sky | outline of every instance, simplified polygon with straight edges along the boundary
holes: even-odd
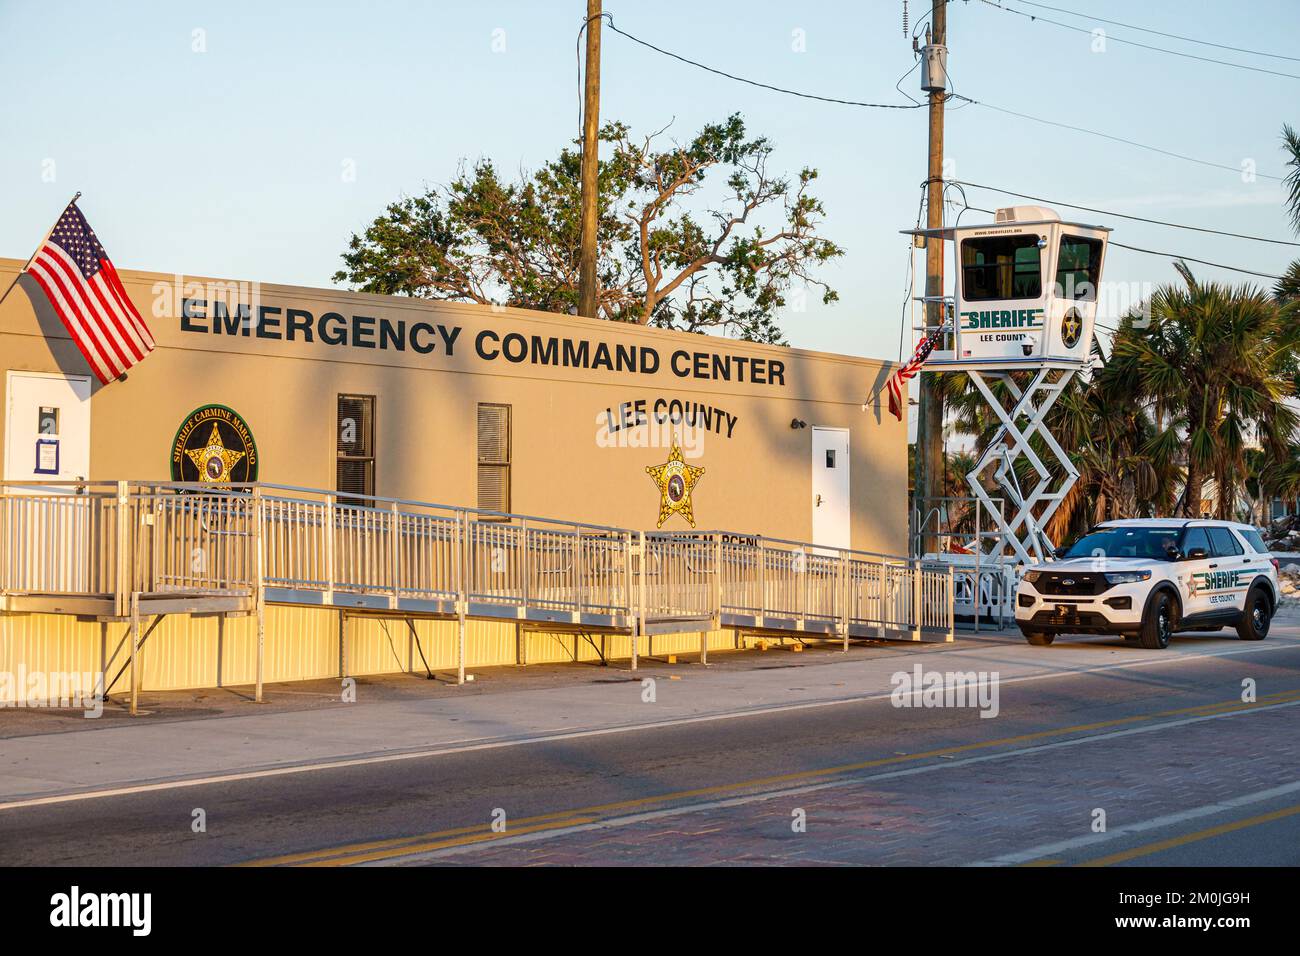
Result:
[[[398,198],[450,180],[461,164],[490,157],[501,170],[536,169],[576,136],[578,128],[577,34],[585,13],[585,0],[482,0],[478,2],[101,2],[0,0],[0,81],[10,93],[0,100],[0,255],[25,260],[77,189],[81,207],[119,268],[329,287],[349,238]],[[1283,122],[1299,125],[1300,61],[1214,49],[1094,21],[1100,17],[1230,46],[1287,56],[1300,26],[1300,4],[1287,0],[1235,3],[1186,0],[1041,0],[1081,17],[1002,0],[1004,6],[1084,28],[1079,33],[998,9],[984,0],[953,0],[948,7],[950,71],[954,92],[1010,110],[1087,128],[1230,167],[1213,168],[970,105],[950,105],[946,133],[947,177],[1118,212],[1292,241],[1278,178],[1287,172],[1278,143]],[[744,85],[664,57],[606,29],[602,55],[602,119],[620,119],[635,132],[685,140],[702,125],[740,111],[750,130],[775,142],[771,168],[793,174],[806,165],[820,170],[815,192],[827,207],[822,233],[847,251],[817,274],[839,292],[839,302],[786,311],[781,323],[792,346],[896,359],[903,339],[909,246],[900,231],[914,225],[926,160],[926,110],[860,109],[802,99]],[[894,104],[921,97],[911,48],[902,28],[903,0],[852,2],[606,2],[617,27],[662,47],[742,77],[824,96]],[[1116,241],[1277,275],[1300,250],[1075,212],[1075,219],[1113,226]],[[1169,259],[1111,248],[1104,280],[1140,290],[1177,278]],[[1120,38],[1250,65],[1254,72],[1175,56],[1118,42]],[[992,209],[1018,200],[968,189],[969,204]],[[1264,280],[1194,265],[1203,278],[1269,284]],[[910,0],[912,25],[930,3]]]

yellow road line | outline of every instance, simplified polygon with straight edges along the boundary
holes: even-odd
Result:
[[[1224,824],[1176,837],[1152,843],[1077,864],[1082,867],[1102,867],[1124,862],[1170,849],[1266,823],[1286,818],[1300,813],[1300,804],[1290,807],[1253,817]]]
[[[525,832],[519,828],[545,823],[547,829],[576,825],[655,805],[795,783],[887,766],[1029,742],[1055,736],[1108,729],[1165,718],[1185,716],[1203,716],[1249,710],[1261,706],[1300,700],[1299,689],[1263,696],[1252,704],[1235,700],[1027,733],[1015,736],[903,755],[898,755],[831,767],[770,776],[734,783],[698,788],[532,816],[513,821],[506,832],[493,832],[487,823],[384,840],[363,842],[249,861],[241,866],[314,865],[337,865],[405,855],[426,849],[425,845],[477,834],[481,839],[466,842],[487,842]],[[354,855],[364,856],[365,860],[353,859]]]
[[[506,835],[505,831],[479,833],[401,847],[400,854],[390,850],[378,850],[368,853],[352,854],[345,857],[324,859],[301,864],[307,867],[353,865],[410,853],[424,852],[490,841]],[[508,835],[515,836],[528,833],[570,827],[598,821],[598,816],[573,816],[547,823],[540,823],[529,826],[511,826]]]

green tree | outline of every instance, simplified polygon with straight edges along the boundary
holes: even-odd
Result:
[[[608,157],[599,164],[598,309],[601,318],[697,332],[716,331],[758,341],[783,342],[776,315],[793,289],[804,286],[829,304],[839,296],[813,274],[817,266],[844,254],[838,245],[818,235],[825,209],[810,192],[817,170],[804,168],[793,178],[768,171],[773,145],[764,137],[749,137],[741,116],[733,115],[724,122],[706,125],[686,143],[657,148],[658,134],[635,140],[623,123],[608,123],[599,134]],[[564,313],[575,311],[578,300],[581,176],[581,148],[565,148],[541,169],[508,182],[486,158],[461,171],[451,183],[393,203],[359,235],[353,234],[336,279],[368,292],[506,305]]]

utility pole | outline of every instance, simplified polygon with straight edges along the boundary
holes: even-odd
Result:
[[[916,449],[916,479],[914,485],[914,509],[920,522],[926,519],[923,502],[941,496],[944,464],[944,407],[934,374],[922,371],[918,376],[919,395]],[[936,230],[943,228],[943,185],[944,117],[946,94],[946,49],[939,70],[933,70],[933,61],[925,63],[929,104],[927,196],[927,229]],[[926,237],[925,325],[931,330],[947,319],[942,301],[944,286],[944,241],[932,233]],[[927,32],[926,57],[930,57],[933,47],[946,47],[946,9],[948,0],[932,0],[931,28]]]
[[[579,288],[579,315],[593,318],[597,317],[598,290],[597,285],[598,166],[599,95],[600,73],[600,42],[602,18],[601,0],[587,0],[585,85],[583,115],[583,143],[581,181],[581,200],[582,204]]]

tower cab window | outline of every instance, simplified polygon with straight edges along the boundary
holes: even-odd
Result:
[[[1099,276],[1102,245],[1102,240],[1077,236],[1062,235],[1058,257],[1056,277],[1057,296],[1068,299],[1093,301],[1096,297],[1096,287]]]
[[[1042,292],[1041,258],[1037,234],[967,238],[961,242],[961,266],[963,297],[966,301],[998,301],[1041,298]]]

